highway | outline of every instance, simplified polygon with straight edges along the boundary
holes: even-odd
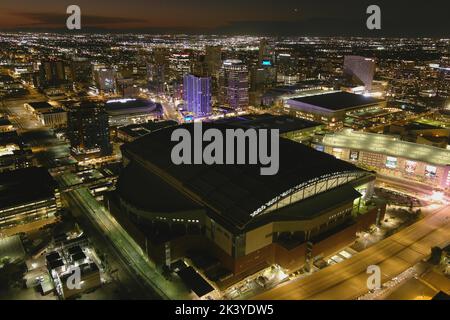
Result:
[[[254,299],[265,300],[351,300],[361,296],[368,292],[366,283],[369,276],[366,272],[368,265],[378,265],[381,270],[382,283],[390,280],[429,256],[431,247],[445,244],[450,241],[450,206],[445,206],[409,227],[378,243],[345,261],[325,268],[305,278],[295,280],[288,282],[254,297]]]
[[[179,296],[180,290],[172,283],[168,281],[161,275],[157,271],[151,263],[145,256],[142,250],[105,208],[96,201],[87,188],[81,188],[64,193],[64,195],[71,205],[76,205],[89,219],[96,227],[100,229],[111,242],[134,272],[137,275],[163,299],[175,299]]]

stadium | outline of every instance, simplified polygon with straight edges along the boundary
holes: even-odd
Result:
[[[206,260],[215,260],[223,272],[221,276],[211,276],[212,280],[229,284],[270,265],[278,265],[288,270],[296,270],[304,264],[307,251],[314,257],[327,255],[354,238],[357,231],[374,224],[380,209],[371,199],[373,194],[374,173],[360,169],[351,164],[293,141],[281,137],[279,146],[280,160],[278,175],[260,176],[259,165],[173,165],[170,155],[175,142],[170,142],[171,132],[178,127],[170,127],[153,132],[122,147],[125,167],[120,175],[116,191],[108,197],[108,206],[117,219],[139,244],[144,252],[156,263],[169,266],[178,259],[186,257],[194,259],[200,255]],[[224,132],[229,125],[205,123],[205,129],[216,128]],[[193,133],[193,124],[181,125]]]

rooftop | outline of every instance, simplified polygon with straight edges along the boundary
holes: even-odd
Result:
[[[280,130],[280,134],[295,131],[312,128],[319,126],[322,126],[322,124],[304,119],[293,117],[286,115],[276,115],[265,114],[261,115],[247,115],[236,117],[231,118],[227,118],[223,120],[217,121],[217,123],[224,123],[229,125],[238,127],[243,128],[274,129]]]
[[[47,102],[28,102],[28,106],[29,105],[36,110],[48,109],[52,109],[53,107],[52,105]]]
[[[140,137],[147,134],[160,129],[171,126],[177,125],[177,122],[172,120],[169,120],[165,121],[150,122],[139,124],[134,124],[122,127],[121,126],[118,130],[132,137]]]
[[[390,156],[401,157],[409,159],[437,165],[450,165],[450,150],[448,150],[431,146],[402,141],[395,137],[386,135],[353,131],[349,129],[346,129],[340,132],[326,135],[323,140],[323,144],[328,146],[349,148],[385,154]]]
[[[0,173],[0,208],[5,208],[46,199],[54,196],[54,191],[57,187],[55,181],[45,168],[30,167],[28,168]]]
[[[171,160],[171,151],[175,143],[170,141],[171,134],[175,127],[170,127],[152,133],[123,146],[122,150],[124,155],[132,161],[130,167],[121,174],[118,185],[118,192],[133,204],[138,204],[142,209],[158,212],[163,208],[168,209],[179,204],[179,198],[184,198],[188,208],[193,208],[201,206],[211,209],[214,219],[235,230],[244,228],[253,218],[253,213],[280,195],[295,191],[302,186],[319,179],[337,174],[355,173],[363,175],[368,173],[349,163],[339,160],[328,154],[316,151],[309,147],[280,137],[279,154],[279,170],[276,175],[268,176],[260,175],[260,165],[174,165]],[[213,128],[223,131],[231,126],[203,123],[204,129]],[[181,125],[193,134],[193,124]]]
[[[354,94],[345,92],[333,92],[331,93],[327,93],[302,97],[295,98],[291,99],[293,101],[311,105],[330,110],[335,111],[349,109],[361,106],[379,103],[384,101],[370,97],[366,97],[363,95]]]

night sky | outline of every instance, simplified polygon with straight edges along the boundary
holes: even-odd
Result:
[[[272,0],[77,0],[73,1],[57,0],[0,0],[0,30],[64,30],[67,16],[66,7],[71,4],[80,5],[82,12],[82,26],[85,31],[101,31],[167,33],[248,34],[274,35],[349,36],[427,36],[450,37],[450,0],[409,1],[405,0]],[[382,31],[368,31],[365,26],[367,17],[366,9],[369,4],[376,4],[381,7],[382,17]]]

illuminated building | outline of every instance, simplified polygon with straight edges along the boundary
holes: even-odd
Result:
[[[30,168],[21,169],[0,173],[0,184],[1,188],[0,197],[0,230],[10,235],[22,232],[26,230],[38,229],[47,223],[52,223],[55,215],[61,206],[57,184],[45,168],[30,167]]]
[[[289,53],[278,53],[277,56],[276,66],[277,72],[277,83],[287,85],[292,85],[296,83],[300,80],[299,74],[297,68],[297,60]]]
[[[101,68],[95,72],[95,78],[96,84],[101,93],[115,93],[116,89],[116,73],[114,69]]]
[[[338,129],[342,127],[349,113],[357,111],[377,109],[384,108],[386,105],[386,101],[345,92],[330,92],[324,91],[323,93],[295,98],[292,98],[287,101],[285,105],[285,111],[289,113],[290,115],[315,121],[327,124],[330,129]]]
[[[213,94],[216,95],[218,94],[219,86],[219,81],[220,71],[222,64],[222,46],[206,46],[205,51],[206,51],[205,56],[205,61],[207,69],[207,73],[211,78],[211,89]]]
[[[8,118],[0,116],[0,133],[4,132],[8,132],[16,130],[15,129],[13,125],[9,120]]]
[[[68,124],[67,135],[71,145],[72,154],[77,158],[81,160],[98,156],[103,156],[110,155],[112,151],[109,139],[109,117],[105,110],[103,105],[93,103],[83,102],[83,103],[70,107],[68,115]]]
[[[38,88],[45,89],[51,87],[59,87],[65,84],[67,84],[67,80],[66,76],[64,63],[62,60],[58,60],[54,59],[55,60],[48,60],[42,61],[39,70],[39,79]]]
[[[356,85],[360,85],[364,86],[366,91],[370,91],[372,88],[372,84],[374,76],[375,70],[375,59],[367,58],[359,56],[344,56],[344,76],[350,81]]]
[[[236,110],[241,110],[247,108],[249,104],[249,74],[246,65],[240,60],[225,60],[222,66],[220,79],[221,101],[224,104]]]
[[[433,188],[446,189],[450,189],[450,150],[443,149],[431,146],[402,141],[394,136],[353,131],[349,129],[345,129],[344,131],[325,135],[322,141],[317,142],[316,148],[327,153],[334,155],[335,157],[375,171],[379,174],[383,176],[395,178],[426,185]]]
[[[17,169],[31,167],[34,163],[32,151],[24,148],[24,144],[20,137],[18,136],[16,131],[10,131],[6,132],[0,132],[0,172],[16,170]]]
[[[42,124],[42,125],[47,126],[53,128],[61,128],[67,126],[67,112],[61,108],[56,108],[51,105],[47,102],[30,102],[24,104],[25,108],[35,116]]]
[[[169,143],[171,134],[177,126],[155,131],[122,147],[125,166],[119,178],[116,192],[109,199],[108,205],[119,222],[123,224],[148,255],[158,263],[166,263],[165,251],[169,249],[172,261],[189,254],[193,249],[220,260],[221,267],[228,269],[234,279],[247,272],[256,271],[272,264],[278,264],[290,270],[300,267],[305,261],[306,242],[314,242],[314,255],[328,254],[353,240],[357,231],[374,223],[379,208],[370,204],[375,176],[350,164],[287,139],[280,138],[280,169],[277,175],[261,176],[257,167],[248,165],[173,165],[171,159],[171,150],[174,144]],[[204,126],[224,130],[232,126],[204,123]],[[193,130],[193,125],[183,125],[186,129]]]
[[[185,106],[189,112],[191,112],[196,116],[203,116],[211,114],[211,77],[201,77],[189,74],[184,76],[183,94],[185,103]]]
[[[74,82],[75,86],[78,86],[82,88],[88,88],[92,84],[93,80],[93,68],[92,64],[90,60],[86,58],[74,57],[70,63],[70,68],[72,81]]]
[[[186,52],[178,52],[176,53],[172,53],[169,58],[170,68],[172,71],[176,79],[181,78],[183,78],[185,74],[191,73],[192,69],[192,65],[190,57],[190,54]]]
[[[113,127],[117,127],[140,123],[144,123],[148,121],[152,121],[156,119],[160,119],[162,116],[162,109],[161,105],[149,100],[141,99],[133,99],[129,98],[127,99],[116,99],[107,101],[105,105],[105,110],[109,117],[109,125]]]

